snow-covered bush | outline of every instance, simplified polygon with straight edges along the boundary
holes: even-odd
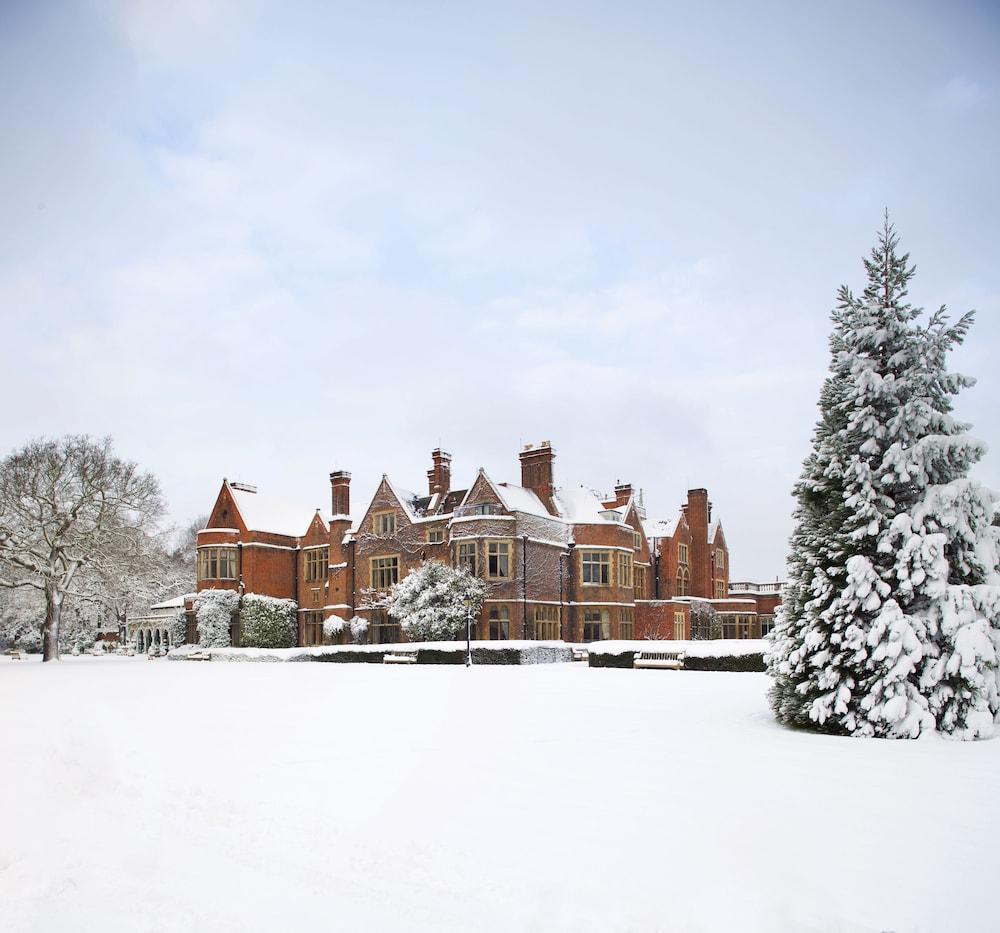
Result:
[[[951,414],[953,397],[973,380],[946,370],[947,352],[963,341],[972,323],[971,312],[950,325],[943,308],[923,323],[923,312],[904,301],[913,271],[907,255],[896,255],[898,239],[887,222],[866,265],[868,284],[860,299],[843,286],[833,320],[830,372],[820,394],[821,417],[795,493],[797,500],[788,586],[772,635],[767,668],[775,681],[769,698],[779,721],[842,733],[903,738],[934,728],[966,740],[991,735],[1000,706],[997,657],[1000,645],[1000,557],[994,520],[996,495],[968,478],[968,470],[986,451]]]
[[[243,647],[270,648],[286,648],[296,646],[298,638],[297,615],[297,603],[293,600],[276,598],[254,594],[246,594],[240,604],[240,640]]]
[[[365,617],[356,615],[350,620],[349,625],[352,641],[356,644],[361,644],[365,642],[368,633],[369,623]]]
[[[180,646],[184,644],[186,639],[187,623],[187,619],[186,612],[182,609],[178,609],[175,614],[171,617],[167,626],[169,634],[169,642],[171,648]]]
[[[323,621],[323,631],[325,640],[331,642],[339,638],[347,625],[346,621],[341,617],[336,615],[332,615]]]
[[[397,619],[410,641],[454,640],[464,630],[470,609],[465,603],[470,602],[473,620],[477,618],[487,591],[486,583],[463,570],[453,568],[441,562],[430,560],[410,572],[406,578],[392,587],[389,609],[390,615]]]
[[[199,644],[205,647],[228,647],[231,643],[230,626],[237,607],[238,597],[237,593],[231,590],[209,589],[198,593],[194,602],[199,640]]]

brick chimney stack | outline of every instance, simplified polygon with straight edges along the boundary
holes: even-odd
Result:
[[[690,553],[691,585],[691,596],[707,599],[713,598],[711,587],[712,575],[709,558],[708,530],[711,517],[711,506],[706,488],[687,490],[687,503],[683,508],[691,532],[692,540]]]
[[[430,495],[437,493],[444,497],[450,490],[450,471],[451,455],[438,447],[432,453],[433,468],[427,471],[429,490]]]
[[[553,464],[555,453],[548,440],[541,442],[536,448],[527,443],[519,455],[522,477],[521,485],[533,491],[545,506],[549,512],[554,514],[555,510],[553,500],[554,491],[553,472]]]
[[[350,490],[351,474],[346,471],[337,471],[330,474],[330,479],[332,490],[332,512],[334,517],[350,515]]]
[[[617,483],[614,490],[616,507],[625,505],[633,495],[633,490],[630,483]]]

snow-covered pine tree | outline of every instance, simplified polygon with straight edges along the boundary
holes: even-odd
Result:
[[[833,320],[830,372],[820,396],[821,417],[795,493],[797,501],[788,590],[773,633],[767,666],[774,680],[770,699],[777,718],[786,723],[857,735],[912,737],[933,726],[966,739],[991,734],[998,709],[997,651],[1000,646],[1000,581],[994,495],[966,475],[985,450],[951,414],[951,398],[973,380],[946,371],[947,352],[963,340],[973,320],[970,312],[950,326],[944,307],[922,324],[923,311],[906,303],[907,287],[914,274],[907,255],[897,255],[898,238],[887,219],[871,258],[865,261],[868,283],[860,299],[843,286]]]
[[[424,640],[429,641],[454,639],[464,632],[469,611],[465,601],[470,600],[473,620],[477,618],[486,593],[487,584],[465,571],[453,568],[439,561],[427,560],[392,587],[389,609],[390,614],[397,619],[410,641]]]

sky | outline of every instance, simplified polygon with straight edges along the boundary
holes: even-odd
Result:
[[[453,454],[453,486],[465,486],[483,466],[496,481],[518,482],[521,445],[552,440],[558,484],[610,490],[618,480],[642,489],[651,517],[671,517],[692,487],[707,487],[730,544],[732,578],[768,580],[784,575],[795,483],[812,434],[837,286],[864,287],[863,263],[887,209],[918,271],[910,292],[915,305],[977,311],[977,323],[952,364],[979,380],[957,400],[956,411],[992,449],[973,475],[1000,490],[1000,7],[993,3],[462,3],[61,2],[0,1],[0,332],[4,337],[0,452],[67,431],[115,437],[117,452],[156,473],[178,524],[210,510],[223,476],[328,511],[330,470],[350,469],[354,511],[362,510],[384,471],[403,487],[423,490],[433,447]]]

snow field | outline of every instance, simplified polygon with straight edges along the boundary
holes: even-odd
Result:
[[[999,852],[997,787],[1000,742],[959,743],[931,735],[914,743],[848,739],[793,732],[776,725],[765,703],[765,675],[613,670],[566,664],[512,667],[160,663],[139,658],[70,659],[54,664],[0,660],[0,709],[5,711],[0,796],[5,803],[0,841],[0,929],[5,931],[120,930],[693,930],[991,930],[997,926],[991,879]]]

